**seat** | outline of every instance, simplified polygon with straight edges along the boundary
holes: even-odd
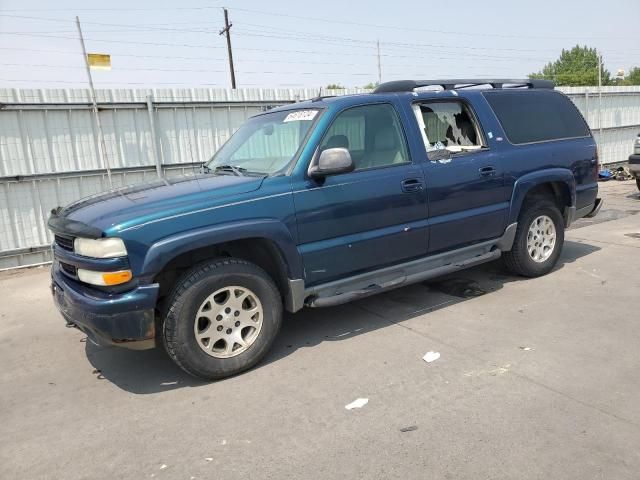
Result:
[[[368,153],[365,157],[365,168],[377,167],[405,162],[398,141],[398,134],[392,126],[386,126],[377,131],[374,140],[374,147],[372,152]]]

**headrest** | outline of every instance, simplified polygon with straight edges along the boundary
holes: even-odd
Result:
[[[397,138],[395,130],[391,127],[385,127],[377,132],[374,139],[374,148],[377,150],[393,150],[397,148]]]
[[[349,142],[348,138],[344,135],[334,135],[329,138],[326,144],[325,148],[344,148],[349,149]]]

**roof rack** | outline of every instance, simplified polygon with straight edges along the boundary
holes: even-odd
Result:
[[[374,89],[373,93],[410,92],[417,88],[431,86],[440,86],[445,90],[460,89],[485,85],[490,85],[493,89],[512,88],[520,88],[525,87],[529,88],[552,89],[556,86],[553,81],[540,79],[445,79],[443,80],[401,80],[386,82],[379,85]]]

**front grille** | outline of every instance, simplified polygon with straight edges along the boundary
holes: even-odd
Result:
[[[64,249],[69,251],[73,251],[74,249],[74,239],[70,237],[66,237],[59,235],[55,235],[55,241],[57,245]]]
[[[60,262],[60,267],[63,271],[69,275],[74,277],[77,276],[77,267],[74,266],[63,262]]]

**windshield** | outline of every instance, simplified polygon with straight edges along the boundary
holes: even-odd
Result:
[[[206,165],[209,170],[215,172],[221,172],[230,171],[236,174],[242,173],[268,175],[278,172],[288,165],[295,156],[319,112],[317,109],[304,109],[269,113],[251,118],[237,130],[235,134],[231,137]]]

